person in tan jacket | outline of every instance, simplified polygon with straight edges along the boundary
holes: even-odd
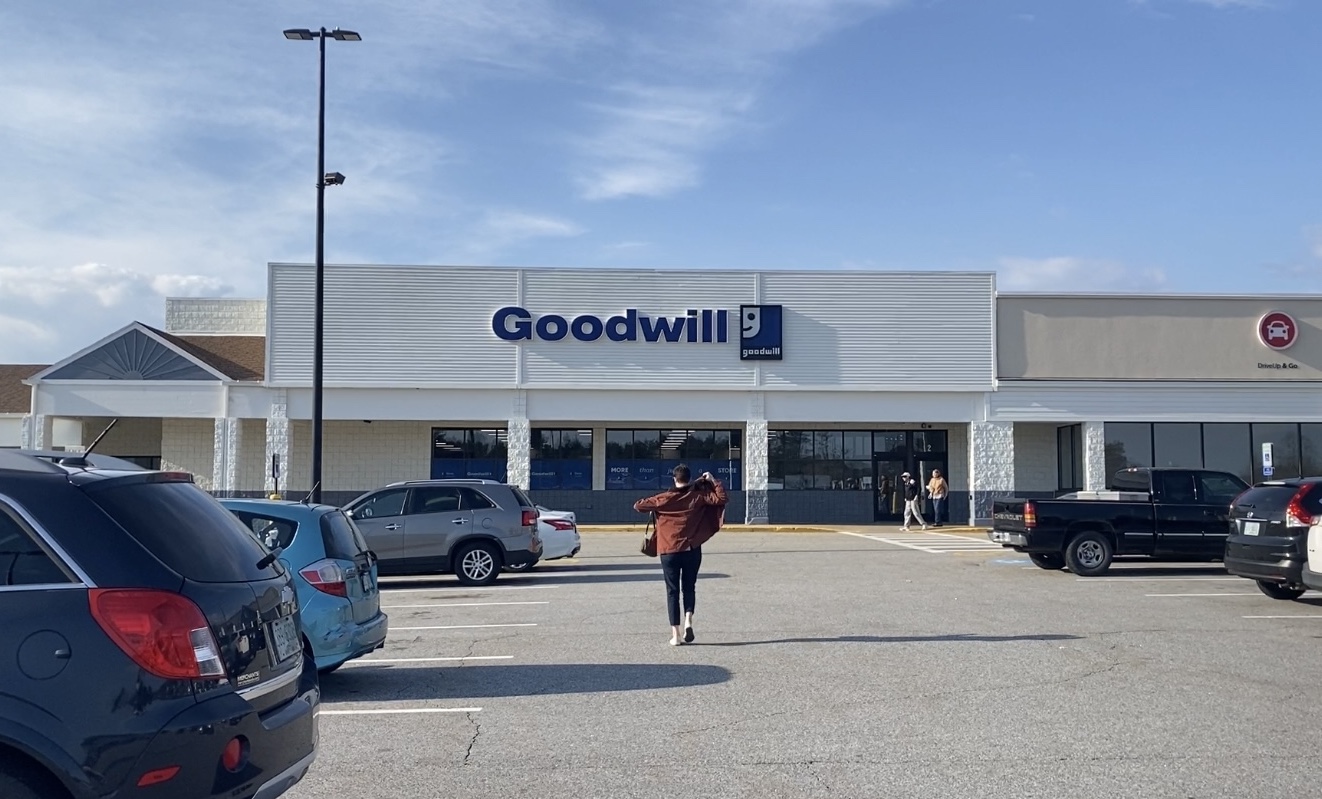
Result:
[[[702,559],[701,547],[719,531],[728,499],[724,486],[709,473],[704,473],[695,481],[691,481],[691,471],[687,465],[681,464],[672,469],[674,488],[637,501],[634,506],[635,511],[655,513],[656,543],[666,585],[669,619],[672,630],[671,646],[694,641],[693,623],[696,582]],[[684,623],[681,629],[680,608],[681,591],[683,599]]]

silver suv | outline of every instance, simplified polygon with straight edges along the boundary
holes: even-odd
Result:
[[[473,479],[443,479],[399,482],[363,494],[344,506],[378,557],[381,575],[412,575],[454,572],[462,584],[479,586],[493,583],[503,568],[533,563],[540,557],[542,545],[537,533],[538,510],[520,488],[496,481]]]

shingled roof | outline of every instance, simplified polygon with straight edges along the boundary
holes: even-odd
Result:
[[[265,363],[265,336],[195,335],[175,335],[151,328],[153,332],[198,359],[234,380],[259,382],[264,379]]]
[[[21,382],[47,368],[47,365],[0,365],[0,413],[21,413],[26,414],[31,412],[31,387]]]

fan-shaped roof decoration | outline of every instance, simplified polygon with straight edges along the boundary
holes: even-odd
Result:
[[[112,338],[43,375],[41,379],[54,380],[211,381],[220,379],[219,375],[173,347],[150,335],[140,327],[135,325]]]

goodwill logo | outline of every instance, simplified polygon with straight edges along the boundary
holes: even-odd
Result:
[[[492,331],[500,339],[513,342],[528,340],[559,341],[569,337],[584,342],[594,342],[604,338],[610,342],[683,343],[728,343],[730,312],[724,309],[689,309],[684,316],[653,317],[631,308],[606,319],[586,313],[572,317],[556,314],[536,316],[523,307],[509,306],[497,310],[492,318]],[[782,306],[741,305],[739,312],[740,332],[739,339],[741,360],[782,360]]]

